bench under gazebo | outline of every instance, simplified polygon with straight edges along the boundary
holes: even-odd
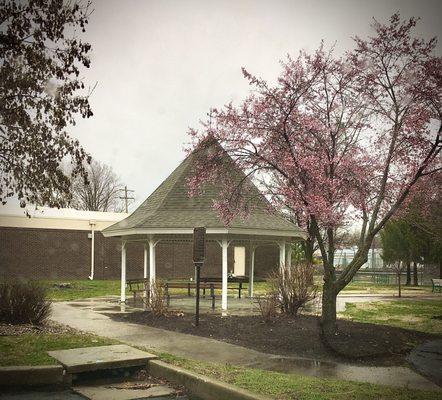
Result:
[[[252,183],[251,188],[254,196],[260,200],[245,219],[237,217],[226,227],[213,208],[213,201],[218,190],[214,186],[207,187],[199,196],[189,197],[187,182],[192,173],[197,154],[196,150],[182,162],[160,186],[127,218],[103,230],[104,237],[121,237],[121,302],[126,302],[126,247],[129,242],[142,242],[144,246],[144,255],[143,278],[149,280],[151,286],[157,277],[156,249],[159,242],[164,247],[169,244],[171,251],[165,257],[176,258],[185,257],[186,248],[191,252],[193,229],[202,226],[206,228],[206,243],[210,248],[206,262],[212,271],[219,276],[221,283],[221,302],[222,310],[228,310],[228,254],[229,246],[235,245],[235,270],[239,268],[239,275],[247,277],[249,297],[253,297],[253,289],[256,249],[260,246],[276,246],[279,250],[279,264],[282,265],[291,260],[291,243],[305,238],[305,234],[301,229],[278,213],[270,212],[267,201]],[[173,246],[174,243],[183,243],[182,247]],[[269,270],[276,265],[268,265]],[[202,268],[203,274],[206,266]]]

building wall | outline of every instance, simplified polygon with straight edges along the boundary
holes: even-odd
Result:
[[[16,228],[0,227],[0,277],[13,277],[31,279],[87,279],[90,274],[91,252],[91,241],[88,237],[90,231],[78,230]],[[104,238],[100,232],[95,232],[95,278],[100,279],[114,279],[119,275],[121,255],[121,241],[115,238]],[[126,258],[128,267],[127,274],[128,278],[138,277],[139,271],[143,272],[143,248],[141,244],[129,244]]]
[[[69,229],[48,229],[0,227],[0,278],[51,279],[87,279],[90,273],[91,253],[91,241],[88,237],[90,231]],[[181,243],[177,242],[166,243],[159,242],[156,248],[156,264],[157,276],[165,279],[176,278],[188,279],[194,276],[194,268],[192,260],[192,242]],[[99,232],[95,232],[95,279],[118,279],[120,275],[121,253],[121,241],[117,238],[106,238]],[[275,246],[260,246],[256,249],[255,258],[255,277],[266,277],[269,271],[278,265],[279,249]],[[141,278],[143,274],[144,245],[140,243],[127,243],[127,279]],[[206,261],[201,272],[202,276],[221,276],[221,247],[216,242],[208,242],[206,252]],[[246,271],[248,271],[250,256],[247,244],[243,243],[232,243],[228,250],[228,270],[233,271],[233,246],[238,245],[246,245]]]

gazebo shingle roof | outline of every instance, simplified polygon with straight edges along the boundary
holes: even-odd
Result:
[[[123,232],[129,235],[131,230],[138,231],[145,229],[163,229],[168,228],[173,229],[192,228],[198,226],[204,226],[208,228],[226,228],[213,206],[213,201],[217,196],[218,189],[212,185],[206,185],[201,194],[189,198],[188,191],[188,179],[194,171],[194,167],[199,150],[197,149],[188,156],[150,196],[129,216],[123,220],[107,228],[102,232],[107,236],[113,236],[112,233]],[[268,202],[253,183],[249,182],[249,187],[253,197],[258,199],[254,207],[246,218],[237,217],[229,224],[228,229],[237,228],[251,230],[269,230],[290,232],[295,236],[303,236],[303,232],[295,225],[277,213],[268,211]],[[238,176],[244,176],[243,171],[234,170],[230,172]],[[231,158],[223,150],[227,163],[233,165]],[[216,141],[209,146],[220,146]]]

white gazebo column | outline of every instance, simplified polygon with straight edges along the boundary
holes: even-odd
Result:
[[[249,274],[249,281],[248,294],[249,298],[253,298],[254,274],[255,254],[256,245],[250,244],[250,255]]]
[[[291,242],[288,243],[287,254],[287,265],[290,269],[292,265],[292,253],[293,249],[292,244]]]
[[[92,219],[89,223],[91,227],[91,272],[89,278],[91,280],[95,279],[94,278],[94,269],[95,249],[95,225],[96,225],[95,221],[92,221]]]
[[[157,243],[157,242],[153,240],[153,238],[152,237],[149,241],[149,271],[150,287],[152,288],[155,283],[156,275],[156,268],[155,251],[155,247]]]
[[[126,299],[126,248],[126,242],[122,241],[121,263],[121,280],[120,301],[125,303]]]
[[[146,279],[148,275],[148,243],[145,243],[144,246],[144,262],[143,266],[144,268],[144,272],[143,276],[145,280]]]
[[[227,310],[227,299],[228,277],[228,249],[229,243],[227,239],[223,239],[221,243],[222,251],[222,306],[222,310],[225,311]]]
[[[149,243],[145,241],[144,246],[144,250],[143,269],[143,273],[144,283],[143,281],[144,288],[143,297],[146,298],[148,297],[150,284],[149,285],[147,284],[148,268],[148,249]]]
[[[281,269],[285,267],[286,259],[286,243],[285,241],[281,241],[279,244],[280,252],[280,267]]]

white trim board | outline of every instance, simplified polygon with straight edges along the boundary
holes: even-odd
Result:
[[[235,235],[268,236],[291,237],[295,237],[306,238],[306,234],[302,231],[271,230],[267,229],[229,228],[206,228],[206,234],[211,235]],[[105,237],[143,235],[171,235],[175,234],[180,235],[193,234],[193,228],[139,228],[135,229],[123,229],[111,231],[107,231],[102,232]]]

